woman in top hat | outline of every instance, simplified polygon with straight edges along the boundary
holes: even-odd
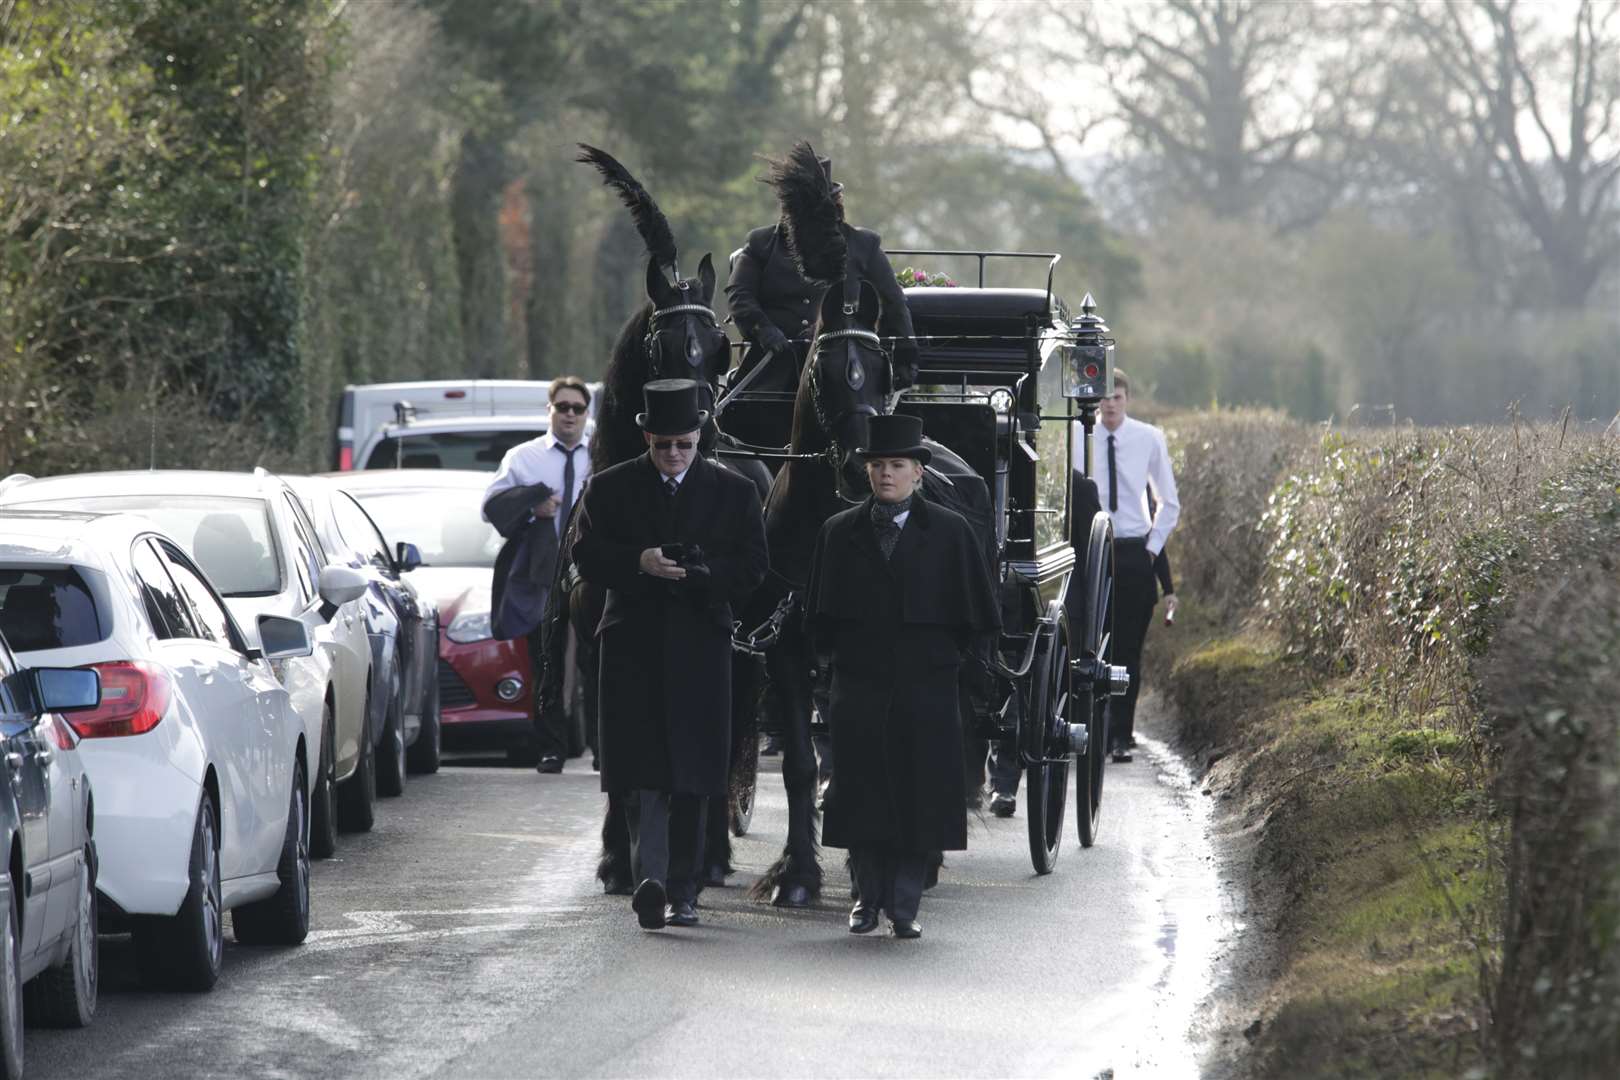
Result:
[[[726,795],[730,752],[732,607],[760,585],[768,566],[761,505],[754,483],[702,459],[696,448],[708,413],[699,409],[699,383],[684,379],[649,381],[643,390],[647,411],[637,416],[649,453],[595,474],[581,498],[574,557],[583,577],[607,589],[600,635],[599,733],[602,790],[624,794],[636,887],[631,905],[644,929],[695,925],[699,873],[703,864],[704,811],[708,797]]]
[[[849,919],[853,934],[877,928],[880,911],[888,915],[896,938],[919,938],[918,912],[929,853],[966,848],[962,721],[958,711],[958,671],[1000,626],[989,575],[968,521],[955,512],[921,497],[921,480],[931,452],[923,445],[920,419],[890,414],[870,420],[868,446],[861,453],[874,495],[863,503],[830,518],[819,533],[806,594],[806,626],[817,654],[831,663],[829,715],[837,764],[826,799],[822,843],[849,849],[858,897]]]

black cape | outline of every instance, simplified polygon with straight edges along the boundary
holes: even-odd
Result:
[[[914,851],[959,850],[966,847],[965,781],[962,765],[963,729],[958,707],[958,669],[1000,626],[993,585],[968,521],[950,509],[916,496],[891,559],[884,560],[870,516],[871,500],[831,517],[822,528],[812,558],[805,603],[806,626],[817,654],[830,658],[832,669],[829,716],[837,765],[827,795],[822,841],[829,846]]]

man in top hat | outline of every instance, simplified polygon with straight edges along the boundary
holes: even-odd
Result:
[[[931,452],[923,445],[919,418],[887,414],[870,420],[868,445],[861,453],[874,494],[863,503],[829,518],[818,536],[805,597],[806,628],[816,653],[832,666],[828,713],[837,763],[826,798],[822,843],[849,849],[858,897],[848,920],[852,934],[871,932],[885,912],[897,938],[919,938],[918,912],[930,852],[966,849],[966,824],[962,718],[958,710],[958,670],[966,661],[980,669],[1000,620],[988,571],[969,523],[954,511],[924,499],[919,486]]]
[[[804,364],[823,289],[802,279],[786,240],[786,232],[780,223],[751,230],[744,246],[734,254],[726,291],[732,315],[750,346],[736,373],[740,378],[771,357],[779,356],[780,371],[764,375],[752,385],[760,389],[794,389]],[[897,388],[913,383],[918,359],[908,307],[877,233],[862,228],[850,229],[849,270],[875,286],[884,307],[878,334],[897,339],[893,347]],[[834,198],[841,220],[843,215],[842,184],[832,183]],[[817,157],[830,181],[833,174],[830,158]]]
[[[635,888],[631,905],[644,929],[695,925],[707,798],[727,794],[730,741],[730,677],[733,607],[761,583],[768,567],[761,503],[754,484],[703,459],[696,450],[708,413],[699,408],[699,383],[682,379],[650,381],[644,388],[645,412],[637,416],[649,453],[595,474],[580,500],[574,555],[581,575],[607,590],[600,636],[599,736],[602,791],[624,794]]]

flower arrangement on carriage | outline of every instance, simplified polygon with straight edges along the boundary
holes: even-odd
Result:
[[[903,288],[939,287],[952,288],[958,287],[958,283],[944,273],[931,273],[907,265],[896,273],[897,282]]]

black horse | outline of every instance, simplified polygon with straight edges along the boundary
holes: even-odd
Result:
[[[700,260],[697,278],[679,278],[673,233],[655,201],[624,167],[604,151],[582,145],[577,160],[595,166],[629,209],[647,246],[646,301],[621,327],[607,370],[590,447],[593,474],[646,452],[645,441],[635,417],[642,409],[645,383],[660,378],[692,378],[714,389],[730,362],[730,344],[712,307],[717,279],[708,253]],[[541,709],[562,709],[568,628],[573,626],[577,643],[576,664],[583,677],[588,728],[594,729],[596,718],[597,627],[606,595],[572,573],[573,528],[569,528],[560,557],[558,577],[548,609],[545,662],[540,682]],[[628,892],[631,887],[628,836],[618,797],[610,792],[603,825],[603,852],[597,871],[608,893]],[[758,663],[741,660],[733,665],[733,701],[746,704],[749,738],[761,679]],[[709,850],[712,862],[730,872],[726,801],[722,799],[710,811]],[[705,450],[712,450],[717,434],[711,424],[701,437]],[[769,477],[758,466],[749,476],[764,489]],[[741,740],[734,737],[733,760]]]

